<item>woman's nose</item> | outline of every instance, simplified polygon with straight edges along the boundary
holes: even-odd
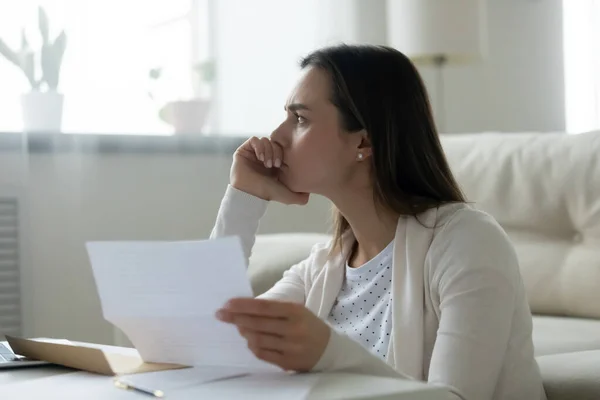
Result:
[[[272,132],[270,136],[271,140],[283,147],[285,148],[288,142],[287,137],[288,136],[285,131],[285,127],[283,122]]]

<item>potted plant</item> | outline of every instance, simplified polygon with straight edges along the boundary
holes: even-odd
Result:
[[[52,41],[49,36],[49,23],[47,15],[43,7],[38,7],[38,26],[42,41],[41,49],[36,52],[31,47],[23,28],[21,36],[21,45],[18,51],[12,50],[5,42],[0,39],[0,54],[23,72],[29,83],[31,88],[30,92],[22,95],[21,100],[24,130],[25,132],[46,131],[60,131],[62,123],[62,114],[64,97],[58,90],[60,71],[65,50],[67,38],[64,30]]]
[[[176,134],[201,134],[206,122],[210,108],[210,99],[206,96],[202,96],[203,87],[209,84],[214,78],[214,66],[212,62],[208,61],[193,65],[191,70],[193,91],[195,95],[191,98],[165,101],[159,111],[159,117],[165,122],[172,126]],[[161,77],[163,72],[161,68],[154,68],[149,71],[149,77],[155,84]],[[151,91],[149,94],[152,99],[156,100],[156,96]]]

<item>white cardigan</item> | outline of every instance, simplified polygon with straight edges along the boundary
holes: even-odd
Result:
[[[319,371],[341,370],[376,375],[411,378],[445,386],[459,399],[477,400],[546,399],[540,373],[534,357],[532,338],[532,320],[514,249],[503,230],[492,217],[465,204],[453,204],[430,210],[420,215],[418,220],[412,216],[399,218],[394,244],[392,297],[393,301],[393,334],[390,341],[386,363],[348,337],[333,330],[325,351],[314,370]],[[329,255],[329,243],[314,246],[309,257],[286,271],[282,279],[260,298],[301,303],[323,320],[327,318],[343,282],[345,260],[354,238],[348,233],[343,239],[344,254]],[[250,256],[260,219],[265,212],[268,202],[228,186],[211,237],[238,235],[241,239],[246,257]]]

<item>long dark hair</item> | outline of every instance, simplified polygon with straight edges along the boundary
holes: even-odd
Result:
[[[375,200],[397,214],[415,216],[429,209],[451,202],[465,202],[465,198],[451,171],[442,148],[435,125],[426,88],[416,68],[406,56],[399,51],[385,46],[357,45],[338,45],[317,50],[301,60],[301,67],[317,67],[327,71],[332,84],[331,101],[339,110],[342,127],[349,132],[366,131],[372,146],[373,154],[371,158]],[[349,229],[348,221],[334,208],[334,248],[340,246],[342,234]]]

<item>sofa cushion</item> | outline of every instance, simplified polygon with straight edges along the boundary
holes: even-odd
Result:
[[[548,400],[596,400],[600,399],[600,350],[584,351],[565,354],[549,355],[538,357],[537,360],[543,380]]]
[[[534,313],[600,318],[600,133],[592,132],[578,135],[552,133],[510,134],[491,133],[442,136],[442,142],[451,168],[470,201],[496,218],[510,236],[516,248],[531,308]]]
[[[536,356],[542,356],[555,354],[588,350],[600,350],[600,320],[585,319],[561,317],[539,316],[533,317],[533,339]],[[598,366],[598,373],[600,376],[600,363]]]
[[[255,295],[257,296],[265,292],[282,277],[284,271],[308,257],[313,246],[318,243],[324,243],[330,241],[330,236],[325,234],[311,233],[298,233],[296,234],[289,233],[283,234],[258,235],[250,259],[248,271],[252,287]]]

